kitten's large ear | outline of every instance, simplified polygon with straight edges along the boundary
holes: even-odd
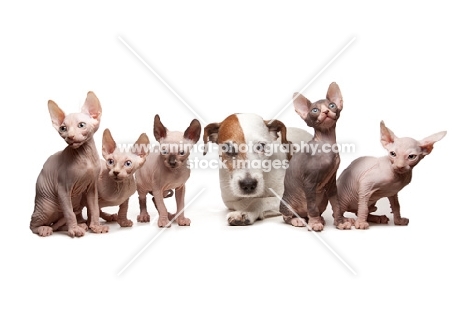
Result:
[[[94,119],[98,121],[100,121],[102,110],[99,99],[96,96],[92,91],[87,92],[87,97],[83,106],[81,112],[89,115]]]
[[[327,100],[336,104],[339,110],[342,110],[343,106],[343,100],[341,92],[339,86],[334,82],[332,82],[329,86],[326,97]]]
[[[394,140],[397,138],[395,134],[389,129],[385,126],[384,121],[382,121],[380,122],[381,142],[382,146],[387,149],[387,146],[390,144],[394,143]]]
[[[106,128],[103,133],[102,144],[102,155],[105,159],[109,154],[115,153],[114,152],[116,148],[116,144],[111,134],[109,129]]]
[[[142,133],[134,144],[133,153],[141,157],[141,158],[145,158],[149,153],[149,146],[150,142],[148,136],[147,137],[146,133]]]
[[[265,125],[268,127],[269,131],[272,135],[273,140],[276,140],[279,136],[278,137],[278,132],[280,132],[281,136],[281,143],[284,145],[289,145],[292,143],[287,140],[287,129],[286,127],[281,121],[277,120],[272,120],[268,121],[264,121]],[[292,155],[290,151],[288,154],[288,159],[289,161]],[[288,148],[289,151],[293,148]]]
[[[184,133],[184,138],[193,141],[194,143],[198,142],[199,139],[201,134],[201,126],[200,122],[196,119],[193,119],[190,124],[189,126]]]
[[[218,134],[221,123],[212,123],[205,126],[204,131],[203,139],[204,143],[204,150],[203,155],[206,155],[207,152],[208,142],[209,141],[213,143],[218,143]]]
[[[293,94],[293,102],[295,110],[299,115],[302,119],[306,119],[311,108],[311,102],[305,97],[301,94],[297,92]]]
[[[425,138],[419,141],[420,147],[424,156],[430,154],[432,151],[434,143],[440,140],[445,136],[447,132],[446,131],[442,131]]]
[[[54,101],[50,100],[48,102],[48,108],[53,126],[58,132],[59,128],[62,124],[65,118],[65,114],[62,109],[59,108],[57,104]]]
[[[167,129],[162,123],[158,114],[156,114],[154,118],[154,127],[153,129],[154,135],[157,141],[160,142],[160,140],[166,137],[167,135]]]

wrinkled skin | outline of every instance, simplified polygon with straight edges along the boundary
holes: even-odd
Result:
[[[328,88],[326,98],[313,103],[299,93],[294,94],[294,106],[296,111],[309,127],[313,127],[315,131],[314,137],[309,143],[310,149],[294,154],[286,171],[284,182],[284,193],[280,206],[280,210],[286,223],[299,227],[307,226],[309,230],[319,231],[323,230],[325,222],[322,216],[329,202],[332,206],[334,213],[339,210],[336,183],[336,173],[339,167],[340,161],[339,153],[331,147],[336,144],[335,126],[343,106],[343,101],[340,89],[334,81]]]
[[[147,194],[151,194],[153,198],[152,200],[159,214],[158,223],[158,227],[170,227],[173,220],[180,226],[190,226],[191,222],[184,214],[185,184],[190,176],[190,169],[187,162],[192,147],[199,140],[201,132],[201,126],[198,120],[194,119],[184,133],[176,131],[170,131],[162,124],[158,114],[154,119],[154,135],[160,146],[160,150],[149,154],[145,164],[135,175],[140,208],[140,213],[137,217],[137,222],[150,222],[150,216],[147,210],[146,199]],[[176,214],[172,214],[168,212],[163,200],[165,198],[172,195],[172,189],[175,189],[175,196],[177,208]]]
[[[389,219],[387,216],[369,214],[377,210],[376,204],[379,199],[387,197],[390,203],[395,225],[408,225],[409,219],[401,217],[398,193],[411,182],[413,168],[427,155],[431,153],[434,143],[445,136],[447,132],[440,132],[419,141],[409,137],[398,138],[382,121],[380,125],[381,131],[381,143],[388,152],[387,156],[377,158],[368,156],[356,159],[344,170],[337,180],[337,184],[339,196],[340,212],[334,223],[340,229],[350,229],[353,224],[356,229],[369,229],[369,223],[388,223]],[[357,219],[348,219],[343,217],[345,211],[357,214]]]
[[[93,92],[88,92],[86,100],[80,113],[72,113],[67,115],[60,109],[56,103],[50,100],[48,106],[53,126],[68,145],[65,149],[49,157],[38,177],[36,184],[35,208],[31,217],[30,226],[32,232],[41,236],[50,236],[53,232],[53,226],[63,218],[66,225],[69,237],[82,237],[88,228],[85,224],[78,224],[76,214],[81,212],[81,201],[86,201],[89,208],[90,217],[89,228],[96,233],[104,233],[108,231],[108,226],[104,226],[99,223],[99,209],[97,191],[97,181],[100,171],[99,158],[93,137],[94,133],[98,130],[102,111],[99,101]]]

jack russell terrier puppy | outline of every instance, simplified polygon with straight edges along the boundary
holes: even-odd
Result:
[[[204,156],[207,152],[208,141],[218,144],[221,164],[219,168],[219,179],[222,198],[225,205],[230,211],[227,216],[228,224],[236,226],[253,224],[256,220],[280,215],[279,210],[280,199],[284,190],[284,177],[292,152],[292,144],[298,144],[311,140],[313,135],[299,128],[286,128],[284,124],[277,120],[266,121],[257,114],[243,113],[229,115],[223,122],[208,124],[204,129],[203,141],[205,145]],[[280,196],[279,199],[270,189]]]

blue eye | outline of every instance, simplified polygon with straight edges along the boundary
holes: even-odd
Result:
[[[313,108],[312,111],[314,113],[318,113],[319,111],[319,109],[317,108]]]
[[[123,164],[127,167],[130,167],[132,164],[133,163],[129,160],[128,160]]]
[[[416,159],[417,155],[415,154],[410,154],[408,157],[408,159],[412,160]]]
[[[67,131],[67,127],[65,126],[60,126],[59,129],[60,132],[63,132]]]
[[[114,160],[112,159],[108,159],[107,162],[108,165],[113,165],[114,164]]]
[[[335,109],[336,108],[336,104],[332,102],[332,103],[329,104],[329,108],[331,109]]]
[[[86,124],[85,122],[81,122],[78,124],[78,128],[83,128],[87,125]]]
[[[396,157],[396,153],[394,151],[390,151],[390,154],[392,157]]]

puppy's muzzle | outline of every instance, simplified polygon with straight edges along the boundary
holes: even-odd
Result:
[[[239,186],[243,193],[246,194],[251,194],[255,192],[258,183],[256,179],[249,177],[247,177],[239,181]]]

